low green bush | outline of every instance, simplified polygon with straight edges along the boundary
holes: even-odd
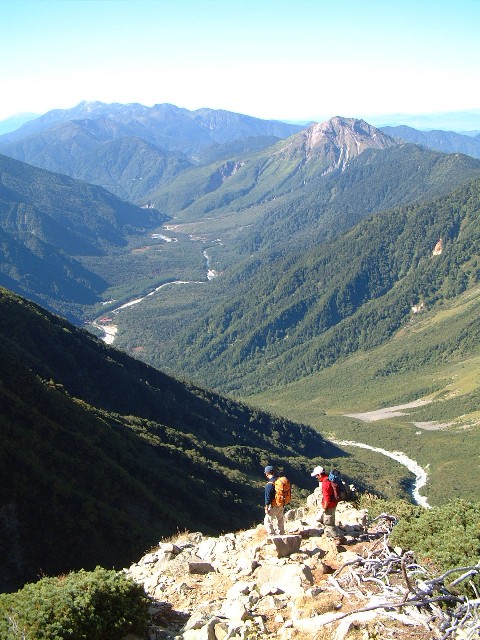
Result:
[[[0,595],[0,637],[5,640],[119,640],[128,633],[138,634],[143,637],[148,617],[148,599],[143,589],[121,573],[97,567],[94,571],[89,572],[83,571],[73,572],[65,576],[44,578],[36,583],[28,584],[16,593]]]
[[[425,562],[429,560],[442,571],[446,571],[458,567],[478,564],[480,554],[480,503],[474,503],[463,500],[456,500],[445,505],[422,511],[420,516],[413,518],[401,518],[392,533],[391,542],[404,548],[410,548],[415,551],[419,560]]]
[[[384,512],[399,518],[390,536],[390,543],[394,546],[399,546],[405,550],[412,550],[415,554],[418,562],[438,574],[442,574],[452,569],[477,565],[480,557],[480,503],[475,503],[460,499],[441,506],[425,509],[403,501],[385,501],[371,497],[363,500],[362,506],[368,508],[371,518]],[[477,577],[474,581],[476,588],[480,588],[480,581]],[[452,574],[451,581],[461,575]]]

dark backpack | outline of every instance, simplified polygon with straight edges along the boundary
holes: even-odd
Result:
[[[342,478],[340,473],[338,469],[334,469],[330,471],[328,478],[332,486],[336,502],[348,500],[348,496],[349,492],[347,487]]]

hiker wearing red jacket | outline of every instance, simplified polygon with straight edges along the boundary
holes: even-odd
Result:
[[[337,534],[335,526],[335,514],[337,502],[332,484],[328,478],[328,473],[320,466],[316,466],[311,475],[312,477],[316,477],[320,484],[322,491],[322,505],[323,511],[319,519],[319,521],[325,526],[325,535],[332,537],[337,537]]]

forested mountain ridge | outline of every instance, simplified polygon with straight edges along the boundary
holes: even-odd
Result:
[[[310,459],[328,459],[344,453],[308,427],[260,412],[218,395],[174,379],[106,345],[66,321],[2,288],[0,294],[0,425],[2,444],[0,451],[1,482],[0,555],[3,585],[35,576],[38,571],[61,573],[73,568],[91,568],[98,564],[123,566],[164,536],[185,529],[213,532],[244,527],[261,518],[262,469],[267,462],[282,465],[297,486],[297,497],[309,484]]]
[[[196,219],[215,210],[228,210],[230,203],[238,210],[287,193],[304,185],[309,180],[323,176],[337,169],[342,170],[347,162],[368,148],[385,148],[397,144],[393,139],[360,120],[336,117],[324,123],[316,123],[262,151],[245,157],[233,158],[222,164],[213,165],[188,172],[151,196],[156,206],[168,213],[177,212],[181,221]]]
[[[123,199],[142,203],[149,191],[162,185],[176,175],[193,165],[184,154],[178,151],[166,151],[135,135],[133,130],[105,118],[95,120],[87,119],[63,122],[57,125],[54,130],[48,129],[35,135],[28,136],[15,143],[3,145],[1,149],[3,153],[16,159],[43,169],[64,174],[73,178],[101,186]]]
[[[171,181],[151,197],[159,209],[173,216],[176,224],[212,240],[221,237],[224,248],[215,247],[212,252],[219,259],[220,269],[238,261],[239,256],[263,249],[283,250],[296,244],[301,248],[332,239],[370,213],[448,193],[454,188],[478,175],[480,162],[467,156],[442,154],[410,144],[397,142],[363,121],[338,117],[324,123],[312,125],[291,137],[255,154],[237,156],[230,160],[188,170]]]
[[[343,171],[337,170],[306,182],[301,170],[291,174],[297,185],[282,196],[272,196],[270,201],[255,205],[259,190],[267,191],[274,184],[284,187],[284,181],[268,182],[257,180],[255,171],[240,165],[246,157],[219,166],[231,170],[223,172],[224,181],[214,182],[213,177],[221,175],[218,164],[189,171],[187,175],[170,182],[174,233],[182,229],[205,239],[210,257],[222,275],[202,289],[186,288],[181,295],[171,290],[169,296],[154,296],[137,309],[124,312],[114,320],[118,327],[116,344],[150,363],[170,371],[189,375],[235,393],[253,393],[265,383],[255,381],[255,370],[261,378],[276,383],[276,365],[268,364],[269,374],[263,364],[271,360],[263,358],[264,340],[269,344],[268,353],[276,356],[303,337],[274,328],[283,322],[276,314],[288,316],[287,327],[320,302],[317,290],[308,301],[299,301],[299,285],[305,292],[306,285],[302,276],[292,275],[292,282],[287,284],[286,279],[295,265],[302,265],[306,258],[314,265],[320,256],[336,265],[334,276],[348,280],[349,253],[335,243],[335,239],[370,214],[382,215],[395,206],[429,202],[440,195],[446,197],[457,187],[479,176],[480,161],[461,154],[444,154],[402,142],[383,149],[369,148],[351,159]],[[376,262],[375,251],[386,251],[377,243],[382,233],[380,224],[376,225],[371,244],[360,238],[353,254],[365,252],[364,269],[370,258]],[[315,369],[289,362],[279,366],[281,380],[293,380]],[[303,142],[308,135],[306,130],[297,135],[299,158],[305,158]],[[216,191],[199,198],[198,191],[210,183],[216,185]],[[177,208],[186,192],[193,204],[182,211]],[[263,152],[250,157],[253,168],[258,159],[271,157]],[[256,194],[246,188],[243,197],[239,185],[255,186]],[[220,206],[224,197],[227,203],[231,194],[231,202],[215,210],[215,197]],[[315,340],[315,328],[309,327],[307,340]],[[269,338],[252,337],[264,329]],[[251,336],[257,355],[253,356],[249,345]],[[245,206],[241,208],[235,194],[236,189]],[[390,211],[385,219],[395,218],[398,213]],[[299,266],[299,270],[308,273],[311,267]],[[370,223],[366,222],[359,234],[364,234]],[[411,232],[413,238],[415,222],[412,217]],[[180,181],[189,192],[179,189]],[[247,308],[257,310],[251,317]],[[389,243],[397,243],[397,238],[391,237]],[[380,265],[379,272],[390,267]],[[328,327],[337,324],[330,319]],[[433,245],[439,240],[431,237]],[[236,377],[232,386],[230,376]],[[292,144],[282,140],[283,146]]]
[[[478,179],[446,196],[427,203],[397,208],[371,216],[334,241],[301,253],[293,251],[282,257],[262,253],[224,277],[223,282],[214,283],[220,302],[197,314],[198,318],[174,343],[163,343],[169,356],[185,374],[197,380],[207,379],[212,387],[247,395],[265,387],[297,380],[335,362],[348,354],[380,344],[394,334],[410,317],[412,306],[423,302],[431,306],[460,293],[479,280],[480,275],[477,249],[480,238],[478,211],[480,207],[480,183]],[[158,366],[168,366],[160,351],[148,354]],[[438,255],[431,255],[439,240],[443,249]]]
[[[285,238],[290,248],[295,245],[300,249],[330,241],[372,213],[389,209],[395,206],[429,200],[438,195],[446,195],[455,187],[470,180],[479,174],[480,166],[479,161],[463,155],[448,155],[423,149],[415,145],[401,144],[382,149],[368,149],[350,160],[344,171],[334,171],[318,180],[313,180],[297,192],[289,193],[263,206],[261,219],[238,236],[238,248],[243,255],[262,249],[282,250],[286,245]]]
[[[69,315],[78,316],[78,308],[95,302],[108,285],[101,276],[88,270],[79,260],[80,256],[100,256],[126,247],[128,237],[142,234],[166,220],[166,216],[151,208],[141,208],[119,199],[104,189],[57,174],[40,169],[0,154],[0,233],[3,239],[0,248],[0,284]]]

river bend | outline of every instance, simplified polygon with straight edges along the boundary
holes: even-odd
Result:
[[[342,446],[347,446],[363,448],[379,453],[395,460],[401,464],[407,467],[407,469],[415,475],[415,480],[412,492],[412,496],[415,503],[426,508],[430,508],[427,498],[419,494],[419,490],[426,485],[428,476],[426,470],[424,469],[415,461],[406,456],[403,452],[393,452],[377,447],[375,447],[362,443],[350,441],[336,441],[335,444]]]

